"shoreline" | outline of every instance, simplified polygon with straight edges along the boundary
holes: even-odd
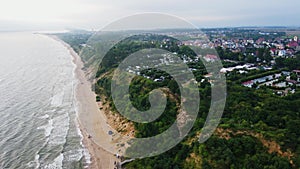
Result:
[[[116,168],[115,164],[121,161],[112,153],[105,150],[94,141],[94,136],[97,141],[104,142],[109,142],[111,138],[109,138],[108,134],[104,131],[104,127],[107,128],[111,128],[107,123],[104,112],[100,111],[97,103],[95,99],[96,95],[91,89],[91,84],[88,80],[85,73],[82,69],[84,65],[79,55],[75,52],[71,46],[60,39],[54,35],[46,35],[59,42],[66,47],[72,57],[72,61],[75,66],[74,74],[77,81],[75,89],[76,111],[77,114],[75,119],[77,123],[82,136],[82,142],[84,147],[88,150],[90,157],[90,164],[88,160],[87,162],[88,168],[93,169],[112,169]],[[93,131],[87,131],[92,128]],[[85,128],[88,124],[89,128]],[[109,126],[104,126],[106,124]]]

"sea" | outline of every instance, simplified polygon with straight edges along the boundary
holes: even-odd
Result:
[[[0,169],[36,169],[40,168],[45,169],[66,169],[87,168],[90,161],[89,153],[82,143],[82,137],[76,121],[77,115],[77,102],[75,96],[76,85],[78,82],[75,75],[75,69],[76,65],[72,62],[72,57],[69,51],[62,43],[55,40],[48,36],[29,32],[2,32],[0,35]]]

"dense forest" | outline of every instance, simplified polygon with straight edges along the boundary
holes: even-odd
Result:
[[[252,168],[277,169],[300,168],[300,130],[298,129],[300,125],[300,93],[298,89],[295,94],[282,97],[273,94],[272,90],[262,87],[259,89],[248,88],[241,85],[241,79],[245,80],[257,76],[262,76],[271,73],[264,71],[255,71],[248,74],[232,74],[227,77],[227,97],[225,109],[221,122],[212,137],[205,142],[200,144],[197,139],[205,122],[210,105],[211,85],[208,79],[203,76],[207,73],[202,61],[188,63],[188,67],[193,68],[193,73],[199,83],[198,88],[201,98],[198,116],[192,129],[182,142],[168,151],[160,155],[153,157],[137,159],[123,166],[128,169],[145,168],[153,168],[157,169],[168,168],[225,168],[248,169]],[[135,77],[130,85],[130,98],[134,106],[141,111],[148,109],[150,105],[148,100],[150,91],[156,88],[169,88],[164,92],[168,93],[167,107],[162,116],[153,122],[144,124],[134,123],[136,133],[135,137],[147,137],[159,134],[167,129],[174,121],[178,112],[178,104],[180,96],[178,85],[174,79],[165,72],[154,69],[142,70],[140,75]],[[95,84],[95,91],[98,95],[105,96],[110,103],[112,111],[116,112],[110,92],[112,73],[119,63],[130,54],[142,49],[153,48],[161,48],[177,54],[181,58],[187,57],[194,58],[195,54],[188,46],[180,45],[176,39],[160,35],[140,35],[128,38],[120,42],[108,51],[102,61],[97,72],[97,81]],[[278,65],[278,69],[293,69],[299,66],[299,58],[295,59],[277,59]],[[234,57],[237,61],[239,56],[231,54],[221,49],[216,49],[221,59],[225,59]],[[265,54],[265,50],[261,49],[261,56],[269,60],[269,55]],[[65,40],[73,46],[79,45],[71,42],[66,38]],[[163,77],[161,81],[153,81],[159,77]]]

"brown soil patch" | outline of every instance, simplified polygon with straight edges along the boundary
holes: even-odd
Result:
[[[114,112],[112,112],[108,102],[107,101],[104,105],[103,102],[98,102],[99,109],[100,109],[105,112],[103,113],[106,115],[108,124],[123,135],[133,138],[135,135],[135,130],[133,122],[128,121],[128,120],[118,113]],[[105,100],[105,98],[103,96],[101,100]]]

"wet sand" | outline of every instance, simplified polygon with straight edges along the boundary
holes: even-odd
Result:
[[[108,131],[114,130],[108,125],[106,117],[103,111],[100,110],[96,101],[96,96],[91,87],[91,83],[88,81],[85,72],[81,69],[84,67],[83,63],[77,53],[67,44],[55,36],[50,36],[54,39],[60,41],[69,51],[73,58],[73,61],[76,66],[75,73],[78,83],[76,87],[76,93],[78,121],[80,129],[82,133],[83,137],[83,144],[88,150],[90,154],[91,158],[91,163],[88,168],[95,169],[112,169],[116,168],[115,163],[120,162],[120,159],[115,156],[113,152],[117,152],[116,148],[112,142],[114,136],[109,135]],[[105,145],[105,149],[103,148]]]

